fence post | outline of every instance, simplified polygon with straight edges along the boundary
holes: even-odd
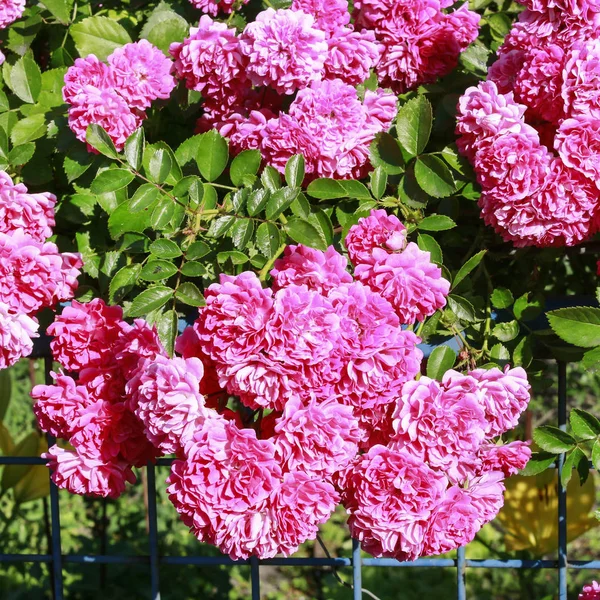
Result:
[[[251,576],[251,596],[252,600],[260,600],[260,579],[259,562],[257,556],[250,556]]]
[[[160,600],[159,577],[158,542],[157,521],[156,498],[155,471],[155,467],[153,463],[148,463],[147,468],[148,502],[148,524],[150,555],[151,585],[151,596],[152,600]]]
[[[360,542],[354,539],[352,541],[352,556],[353,578],[353,600],[362,600],[362,564]]]
[[[457,549],[457,600],[466,600],[466,547],[461,547]]]
[[[561,454],[558,458],[558,538],[559,545],[558,552],[558,561],[559,575],[558,584],[559,592],[558,596],[559,600],[567,600],[567,492],[561,482],[561,476],[565,460],[565,455]],[[558,425],[561,430],[566,430],[567,418],[567,364],[559,360],[558,365]]]

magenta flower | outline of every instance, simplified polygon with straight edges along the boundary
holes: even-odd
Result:
[[[579,600],[600,600],[600,584],[594,580],[591,584],[585,585],[582,590],[578,597]]]
[[[229,14],[233,11],[234,5],[239,4],[243,5],[247,4],[249,0],[189,0],[195,7],[204,12],[215,16],[220,11]]]
[[[293,0],[291,8],[295,11],[301,11],[314,17],[317,28],[330,33],[349,24],[350,20],[349,8],[347,0]]]
[[[3,302],[0,302],[0,369],[4,369],[14,364],[21,358],[30,355],[33,349],[33,338],[39,337],[38,330],[39,325],[37,321],[26,314],[16,311]]]
[[[3,0],[0,4],[0,29],[5,29],[12,23],[21,17],[25,9],[26,4],[25,0]]]
[[[63,99],[69,104],[73,104],[76,100],[77,96],[88,93],[88,85],[99,91],[114,88],[113,70],[106,64],[101,62],[95,55],[91,54],[85,57],[76,59],[74,65],[68,68],[64,78],[64,86],[62,90]]]

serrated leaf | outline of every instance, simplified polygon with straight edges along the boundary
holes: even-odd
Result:
[[[347,191],[340,181],[338,180],[327,178],[321,178],[312,181],[308,186],[307,190],[307,194],[312,197],[324,200],[329,200],[343,198],[347,197]]]
[[[595,469],[600,471],[600,441],[596,440],[593,445],[592,448],[592,457],[591,455],[593,465]]]
[[[177,336],[179,319],[176,310],[167,310],[157,318],[156,323],[158,336],[169,356],[173,356],[174,350],[175,340]]]
[[[433,114],[431,105],[425,96],[420,95],[408,101],[400,108],[396,122],[397,139],[410,156],[416,156],[424,151],[431,133],[433,121]]]
[[[124,233],[129,232],[142,233],[149,225],[149,221],[148,214],[144,212],[135,213],[131,213],[128,203],[126,202],[117,206],[110,215],[108,225],[109,231],[112,239],[119,239]]]
[[[574,307],[555,310],[547,313],[548,319],[552,330],[563,340],[576,346],[588,348],[600,346],[600,309],[591,307]]]
[[[435,379],[440,381],[445,373],[454,366],[457,356],[454,350],[447,346],[437,346],[432,352],[427,360],[427,376],[432,379]]]
[[[575,408],[570,412],[570,424],[574,435],[583,440],[590,440],[600,436],[600,421],[593,415],[586,411]]]
[[[238,215],[243,212],[243,208],[249,195],[249,190],[246,188],[242,188],[235,191],[228,196],[231,202],[232,207],[234,212]]]
[[[118,155],[112,140],[106,131],[100,126],[96,124],[90,124],[86,131],[86,140],[89,145],[100,153],[111,158],[116,158]]]
[[[377,167],[370,175],[370,182],[372,195],[377,199],[381,199],[386,191],[388,179],[388,175],[382,167]]]
[[[535,442],[541,449],[554,454],[560,454],[568,451],[576,446],[576,440],[570,435],[564,431],[552,426],[541,426],[536,429],[533,434],[533,438]]]
[[[246,177],[256,175],[261,164],[262,159],[259,150],[244,150],[237,155],[233,160],[230,166],[230,177],[233,184],[238,187],[243,185]]]
[[[436,156],[431,154],[426,154],[417,158],[414,165],[414,173],[416,181],[423,191],[434,198],[443,198],[452,195],[456,190],[456,186],[451,172],[444,162]]]
[[[460,296],[452,295],[448,297],[448,306],[459,319],[463,321],[472,322],[476,320],[476,315],[475,310],[471,302]]]
[[[473,256],[461,267],[457,273],[454,278],[453,284],[453,288],[457,287],[474,269],[478,266],[485,255],[487,251],[483,250]]]
[[[424,218],[418,224],[418,229],[425,231],[444,231],[456,227],[456,223],[450,218],[445,215],[435,214]]]
[[[515,366],[521,366],[525,368],[529,367],[533,359],[532,338],[531,336],[526,336],[521,339],[513,351],[513,361]]]
[[[109,285],[109,300],[111,304],[117,304],[121,302],[134,287],[137,282],[140,273],[142,269],[142,265],[138,263],[134,264],[128,265],[119,270],[112,279]]]
[[[285,176],[287,184],[290,188],[297,188],[301,187],[305,176],[305,161],[303,155],[297,154],[291,157],[287,162],[285,168]]]
[[[263,185],[268,191],[272,193],[281,187],[281,178],[280,174],[273,166],[267,165],[264,169],[261,175],[261,181]]]
[[[36,147],[34,143],[29,142],[13,147],[9,154],[8,159],[10,164],[16,166],[20,166],[26,164],[32,157],[35,151]]]
[[[518,322],[513,320],[509,322],[499,323],[494,326],[491,333],[494,337],[502,342],[508,342],[514,340],[518,336],[520,329]]]
[[[10,135],[12,143],[16,146],[41,138],[46,135],[48,129],[45,117],[43,114],[34,114],[34,115],[21,119],[15,124],[11,131]]]
[[[586,352],[585,353],[582,360],[583,367],[588,370],[597,370],[600,366],[600,347],[596,347]]]
[[[177,258],[182,255],[182,250],[174,241],[163,238],[153,241],[149,249],[152,254],[160,258],[167,259]]]
[[[147,183],[140,186],[134,193],[129,202],[129,209],[133,214],[144,210],[148,208],[156,202],[160,195],[160,190],[154,185],[150,183]]]
[[[580,461],[583,459],[587,462],[587,459],[581,449],[576,448],[568,454],[565,460],[561,474],[561,483],[564,489],[566,488],[572,476],[574,468],[578,466]]]
[[[145,137],[143,127],[140,127],[131,134],[125,142],[124,153],[127,162],[134,170],[139,171],[142,165],[143,156],[145,141]]]
[[[252,238],[254,231],[254,223],[249,219],[239,219],[233,226],[230,233],[234,246],[239,250],[243,250]]]
[[[195,261],[189,261],[184,263],[180,270],[182,275],[189,277],[201,277],[206,276],[208,272],[206,266],[199,262]]]
[[[256,244],[260,252],[269,259],[275,256],[281,244],[279,229],[272,223],[262,223],[258,228],[256,234]]]
[[[233,265],[239,265],[247,263],[249,261],[249,257],[243,253],[238,251],[226,251],[217,253],[217,260],[220,265],[230,260]]]
[[[90,189],[93,194],[102,194],[117,191],[127,186],[134,179],[134,175],[129,171],[125,169],[107,169],[98,174],[92,183]]]
[[[177,288],[175,295],[177,299],[185,304],[196,307],[204,306],[206,304],[203,296],[199,289],[192,282],[184,282]]]
[[[513,311],[517,319],[524,321],[533,320],[542,313],[543,306],[544,302],[542,297],[537,296],[533,296],[530,301],[528,292],[517,299],[514,305]]]
[[[169,224],[175,212],[175,204],[172,199],[163,196],[158,202],[152,212],[150,222],[152,227],[157,230],[162,230]]]
[[[228,148],[227,141],[216,130],[212,130],[201,135],[196,156],[196,161],[200,172],[204,179],[211,182],[217,179],[225,169],[228,161]]]
[[[520,475],[527,476],[532,476],[540,474],[556,462],[556,454],[545,452],[534,452],[532,455],[525,468],[520,471]]]
[[[168,287],[157,285],[149,288],[140,293],[134,300],[126,312],[128,317],[140,317],[146,315],[150,312],[164,306],[173,296],[174,290]]]
[[[309,214],[307,221],[312,225],[313,225],[322,238],[324,243],[328,246],[333,244],[333,227],[330,219],[325,211],[318,210],[313,213]]]
[[[211,224],[208,231],[206,235],[209,237],[217,238],[223,236],[231,228],[236,219],[237,218],[231,215],[227,215],[225,216],[219,217],[211,221]]]
[[[80,55],[84,57],[90,54],[94,54],[99,60],[103,61],[116,49],[126,44],[131,42],[131,38],[123,26],[120,25],[116,20],[103,16],[92,16],[72,25],[69,31],[71,36]]]
[[[73,4],[71,1],[63,0],[44,0],[43,4],[51,13],[55,17],[64,25],[66,25],[70,22],[71,16],[71,9]]]
[[[295,241],[310,247],[325,251],[327,246],[324,240],[315,227],[307,221],[296,217],[289,219],[285,226],[286,233]]]
[[[423,251],[430,253],[430,257],[431,261],[437,264],[442,264],[443,260],[443,256],[441,248],[435,239],[431,236],[427,234],[419,234],[417,240],[418,247]]]
[[[404,158],[399,143],[393,136],[386,132],[382,132],[376,136],[370,147],[371,161],[374,167],[381,167],[387,173],[391,175],[396,175],[404,172]]]
[[[297,197],[300,191],[299,188],[284,187],[277,190],[271,194],[266,206],[265,213],[268,220],[275,220],[280,214],[286,210]]]
[[[192,243],[185,253],[186,258],[189,260],[195,260],[201,258],[209,253],[210,253],[211,249],[209,245],[202,241],[197,241]]]
[[[508,308],[513,304],[514,300],[512,293],[509,289],[505,288],[496,288],[492,293],[491,298],[491,302],[494,307],[500,309]]]
[[[259,189],[252,192],[248,198],[246,205],[246,208],[249,216],[254,216],[261,212],[265,207],[270,197],[270,192],[265,189]]]
[[[510,353],[508,349],[503,344],[499,343],[492,346],[490,353],[490,358],[498,363],[507,363],[510,359]]]
[[[173,165],[169,152],[164,148],[159,147],[153,152],[149,161],[148,170],[148,175],[151,180],[159,184],[164,183],[171,172]]]
[[[73,182],[87,171],[94,161],[94,156],[80,145],[78,145],[70,149],[64,160],[63,166],[65,174],[69,183]]]
[[[169,57],[169,47],[172,42],[181,42],[187,35],[189,28],[187,21],[181,16],[172,10],[165,4],[161,2],[151,14],[148,20],[140,32],[140,37],[144,38],[157,47]]]
[[[173,263],[163,259],[155,259],[147,262],[142,269],[140,274],[140,278],[149,281],[158,281],[170,278],[172,276],[179,270],[177,268]]]
[[[10,87],[19,98],[25,102],[32,104],[36,102],[42,88],[42,78],[40,69],[34,59],[32,54],[28,52],[17,61],[12,67],[10,73]]]

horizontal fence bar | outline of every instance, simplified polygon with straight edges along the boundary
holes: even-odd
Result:
[[[465,559],[465,567],[499,569],[503,568],[526,569],[557,569],[559,560],[533,559],[527,560],[513,559]],[[362,565],[371,567],[424,568],[457,567],[458,561],[454,559],[425,558],[410,562],[400,562],[394,559],[382,558],[362,558]],[[303,566],[326,567],[352,567],[352,559],[343,557],[337,558],[294,558],[276,557],[276,558],[260,560],[258,564],[268,566]],[[150,563],[150,555],[125,556],[121,555],[78,555],[68,554],[62,556],[63,562],[78,564],[141,564],[146,565]],[[220,557],[182,556],[163,556],[158,559],[161,564],[170,565],[218,566],[251,565],[251,560],[233,560],[225,556]],[[53,562],[51,554],[0,554],[0,562]],[[571,569],[600,569],[600,560],[570,560],[567,567]]]

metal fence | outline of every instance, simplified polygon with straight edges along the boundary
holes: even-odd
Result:
[[[130,556],[101,554],[97,555],[63,554],[61,548],[61,525],[58,490],[51,481],[50,489],[51,535],[51,554],[0,554],[0,563],[48,563],[51,567],[51,576],[53,600],[64,600],[63,569],[66,565],[76,563],[104,565],[111,563],[145,565],[150,567],[151,589],[150,600],[160,600],[159,565],[183,565],[210,566],[243,564],[251,566],[251,600],[260,600],[260,565],[319,567],[352,567],[353,600],[363,599],[362,580],[362,567],[403,568],[425,567],[430,568],[454,567],[457,571],[457,600],[467,600],[466,583],[467,569],[475,568],[498,569],[553,569],[558,571],[558,600],[566,600],[568,569],[600,569],[600,560],[582,561],[567,561],[567,512],[566,491],[559,483],[558,500],[558,556],[551,560],[485,559],[467,559],[465,547],[458,549],[456,559],[442,558],[425,558],[410,562],[401,562],[391,559],[362,557],[359,543],[354,539],[351,557],[325,558],[276,558],[265,560],[251,559],[244,561],[234,561],[225,556],[220,557],[192,556],[163,556],[159,555],[155,475],[157,469],[163,469],[170,466],[172,459],[159,459],[155,465],[149,464],[147,468],[149,546],[147,555]],[[564,430],[567,422],[567,365],[558,362],[558,426]],[[0,457],[0,465],[14,464],[35,465],[45,464],[45,460],[38,457]],[[564,455],[560,455],[557,462],[559,481],[564,463]],[[52,366],[51,359],[46,358],[46,378]],[[49,444],[54,443],[54,439],[49,438]]]

